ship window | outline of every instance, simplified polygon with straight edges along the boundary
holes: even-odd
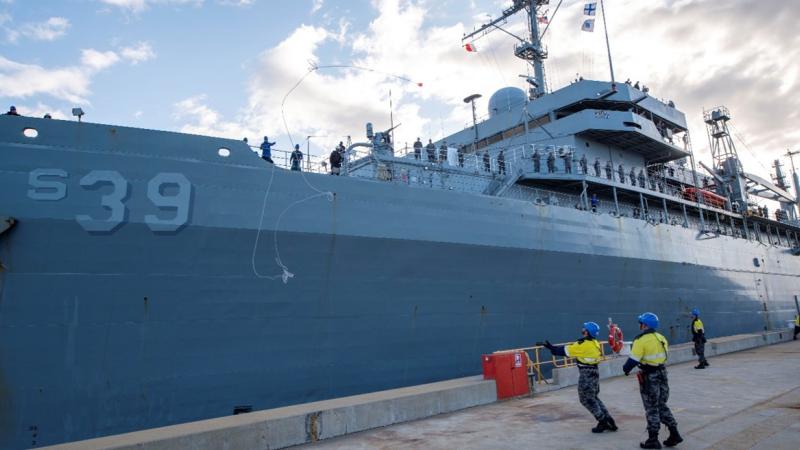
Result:
[[[25,128],[23,131],[23,135],[28,138],[35,138],[38,136],[38,132],[36,129],[32,128]]]
[[[531,120],[528,123],[529,130],[530,129],[539,127],[550,122],[550,118],[549,115],[544,115],[539,117]]]
[[[622,123],[628,127],[634,127],[639,129],[643,128],[638,124],[634,122],[630,122],[626,121]]]
[[[229,149],[225,148],[219,148],[218,153],[219,156],[222,157],[229,157],[231,153]]]

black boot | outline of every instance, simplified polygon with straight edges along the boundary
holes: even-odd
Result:
[[[597,425],[595,427],[591,429],[592,433],[601,433],[609,429],[605,420],[600,420],[602,421],[598,421]]]
[[[694,369],[705,369],[706,365],[705,366],[702,362],[700,363],[696,366],[695,365]]]
[[[669,447],[673,447],[677,445],[683,441],[683,439],[680,435],[678,431],[677,427],[670,427],[669,430],[670,433],[667,439],[663,442],[664,446]]]
[[[614,420],[611,416],[608,416],[606,420],[606,426],[609,431],[616,431],[619,429],[618,428]]]
[[[709,362],[708,364],[707,360],[704,360],[702,364],[706,367],[709,367]]]
[[[644,442],[640,442],[640,448],[645,449],[660,449],[662,448],[661,444],[658,439],[658,431],[654,432],[650,431],[648,432],[649,438]]]

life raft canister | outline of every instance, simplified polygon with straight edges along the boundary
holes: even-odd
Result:
[[[623,334],[621,330],[617,325],[613,323],[609,325],[609,330],[608,343],[611,349],[615,353],[619,353],[622,349],[624,345],[623,340]]]

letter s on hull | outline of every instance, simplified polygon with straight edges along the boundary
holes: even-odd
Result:
[[[31,188],[28,191],[28,197],[34,200],[45,201],[57,201],[65,198],[67,193],[67,188],[66,184],[60,181],[44,179],[48,177],[53,178],[59,178],[66,179],[68,176],[67,172],[61,169],[35,169],[29,173],[29,184]]]

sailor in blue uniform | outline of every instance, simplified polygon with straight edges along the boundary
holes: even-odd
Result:
[[[301,171],[301,162],[303,158],[303,154],[300,150],[299,144],[295,144],[294,150],[291,154],[290,158],[291,168],[292,171]]]
[[[261,157],[266,161],[273,163],[273,161],[271,158],[271,147],[276,143],[268,141],[268,136],[264,136],[264,140],[259,148],[263,151]]]

